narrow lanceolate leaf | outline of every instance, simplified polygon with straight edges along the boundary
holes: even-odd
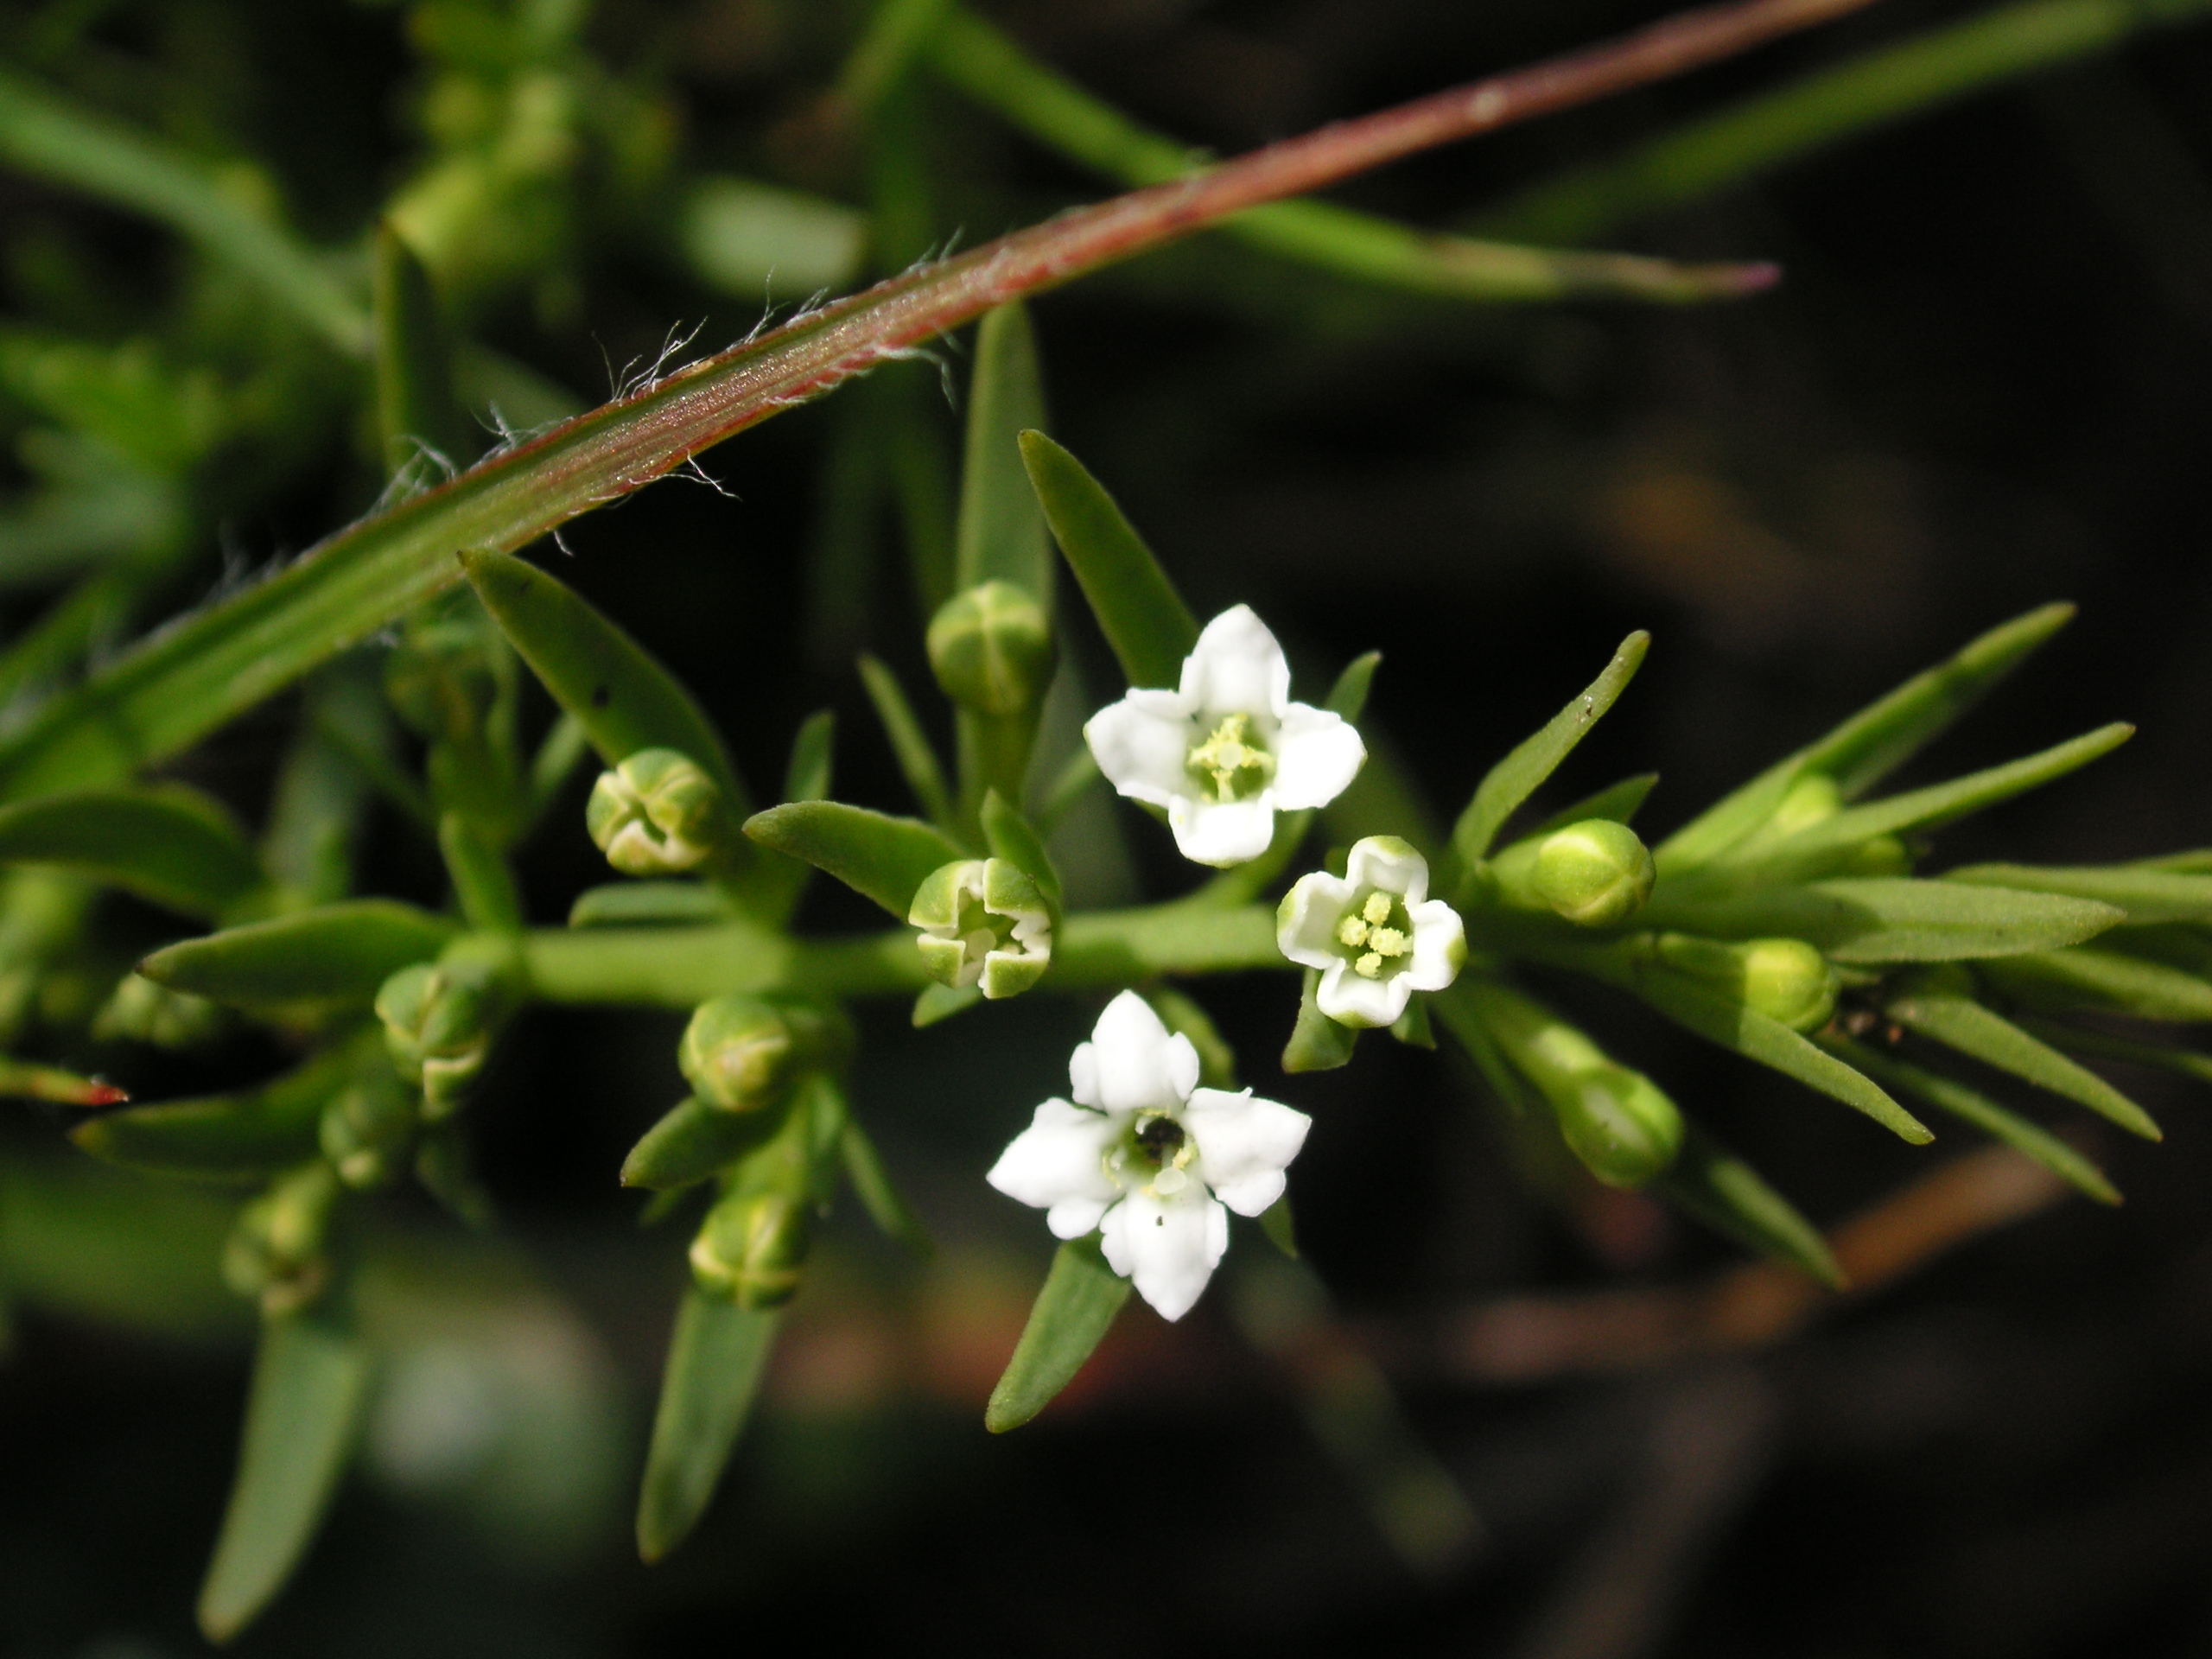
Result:
[[[893,671],[874,655],[863,653],[858,658],[859,672],[903,775],[923,812],[940,827],[950,827],[956,820],[940,762]]]
[[[956,535],[956,590],[963,590],[996,579],[1022,588],[1051,613],[1053,584],[1052,560],[1044,518],[1026,479],[1019,435],[1046,427],[1044,398],[1033,334],[1026,309],[1017,303],[1000,307],[985,315],[976,334],[975,370],[971,377],[959,517]]]
[[[2001,990],[2032,1007],[2045,1009],[2094,1008],[2156,1020],[2178,1022],[2212,1022],[2212,983],[2177,968],[2094,948],[2080,948],[1998,959],[1978,966],[1980,972]]]
[[[1798,1267],[1825,1285],[1842,1289],[1847,1281],[1821,1232],[1748,1164],[1708,1135],[1691,1124],[1673,1164],[1649,1188],[1716,1230],[1756,1252]]]
[[[980,819],[987,843],[992,855],[1012,862],[1035,880],[1057,916],[1061,896],[1061,881],[1043,840],[1018,810],[993,790],[986,792]]]
[[[932,870],[963,856],[961,850],[939,830],[916,819],[895,817],[839,802],[789,803],[755,815],[744,824],[745,833],[759,844],[801,860],[846,883],[905,922],[919,884]]]
[[[172,1176],[217,1179],[247,1179],[292,1167],[315,1155],[322,1108],[346,1082],[359,1060],[357,1045],[327,1049],[296,1070],[256,1089],[219,1096],[143,1104],[106,1114],[78,1125],[69,1137],[83,1150],[112,1163]]]
[[[1544,727],[1498,762],[1483,779],[1453,830],[1451,846],[1463,867],[1471,870],[1486,854],[1508,818],[1558,766],[1611,707],[1635,674],[1648,650],[1650,636],[1641,630],[1627,637],[1599,677]]]
[[[925,1259],[933,1254],[933,1244],[923,1225],[891,1181],[872,1141],[849,1117],[843,1126],[840,1148],[843,1168],[857,1198],[878,1228],[915,1255]]]
[[[1802,776],[1821,775],[1834,778],[1844,799],[1853,798],[1941,734],[2006,675],[2070,620],[2075,607],[2063,603],[2042,607],[1980,636],[1948,661],[1915,677],[1807,747],[1786,758],[1717,803],[1654,849],[1662,875],[1701,863],[1766,822],[1789,788]]]
[[[2023,1028],[2070,1053],[2092,1056],[2164,1071],[2206,1084],[2212,1084],[2212,1057],[2191,1051],[2116,1037],[2106,1033],[2088,1031],[2055,1021],[2024,1016],[2020,1022]]]
[[[1654,772],[1630,776],[1571,804],[1529,832],[1531,836],[1546,835],[1572,824],[1596,819],[1630,824],[1660,778]]]
[[[1679,929],[1721,938],[1793,938],[1808,941],[1840,963],[1962,960],[2054,949],[2081,943],[2124,921],[2124,912],[2105,904],[2063,895],[1887,877],[1837,879],[1701,901],[1672,899],[1663,893],[1637,918],[1637,925]]]
[[[242,830],[219,804],[181,786],[99,790],[45,798],[0,809],[0,861],[56,867],[118,887],[190,916],[216,918],[262,891],[265,882],[257,858]]]
[[[386,475],[397,474],[427,452],[456,469],[475,457],[454,390],[451,349],[427,270],[396,229],[387,221],[379,226],[374,243],[372,294],[373,353],[378,426]],[[424,474],[425,482],[438,481],[442,469]]]
[[[653,1191],[675,1190],[702,1180],[765,1141],[783,1123],[782,1113],[771,1109],[737,1113],[691,1098],[675,1107],[653,1125],[627,1154],[620,1173],[622,1185]]]
[[[371,1367],[367,1347],[337,1313],[314,1310],[268,1322],[257,1355],[237,1475],[199,1604],[199,1624],[209,1641],[225,1643],[250,1624],[283,1586],[317,1530],[352,1448],[367,1396]]]
[[[1697,1034],[1790,1077],[1864,1113],[1910,1144],[1926,1144],[1933,1134],[1872,1081],[1778,1021],[1748,1007],[1711,995],[1694,984],[1661,970],[1639,975],[1637,988],[1658,1009]]]
[[[2120,1204],[2121,1197],[2100,1168],[2059,1138],[1966,1084],[1839,1037],[1823,1039],[1823,1044],[1858,1069],[1895,1089],[1967,1122],[2039,1164],[2099,1203]]]
[[[825,799],[832,784],[835,712],[825,709],[806,718],[795,734],[786,768],[783,800],[789,802]],[[778,925],[787,923],[804,890],[811,868],[799,861],[766,854],[753,883],[756,911],[763,919]]]
[[[568,920],[570,927],[630,927],[652,925],[691,925],[729,922],[736,915],[729,899],[718,889],[702,883],[676,880],[654,880],[610,884],[584,891],[573,903]]]
[[[1102,1340],[1130,1294],[1131,1286],[1108,1267],[1095,1236],[1061,1243],[1012,1357],[986,1406],[985,1426],[992,1433],[1002,1433],[1030,1421],[1067,1386]]]
[[[334,904],[184,942],[155,952],[139,964],[139,971],[168,988],[247,1008],[371,1004],[384,981],[401,968],[433,960],[460,930],[452,921],[397,901],[372,899]]]
[[[780,1318],[779,1311],[751,1312],[688,1287],[678,1309],[650,1443],[636,1522],[639,1553],[648,1563],[661,1559],[687,1536],[703,1513],[753,1402]]]
[[[1281,1056],[1281,1066],[1287,1074],[1338,1069],[1351,1062],[1359,1032],[1329,1018],[1318,1008],[1317,994],[1320,976],[1317,969],[1304,969],[1300,1001],[1294,1029]]]
[[[1976,1001],[1967,988],[1953,988],[1931,975],[1911,978],[1884,1005],[1890,1019],[1947,1046],[2088,1108],[2132,1133],[2153,1141],[2163,1138],[2158,1126],[2144,1109],[2105,1080]]]
[[[1372,650],[1352,660],[1339,673],[1322,706],[1355,725],[1363,714],[1375,674],[1382,660],[1382,652]]]
[[[1986,863],[1948,871],[1942,879],[1955,883],[2070,895],[2118,907],[2130,926],[2169,923],[2212,923],[2212,875],[2132,867],[2058,868]]]
[[[81,1106],[105,1106],[129,1100],[127,1091],[94,1077],[88,1077],[61,1069],[0,1056],[0,1096],[17,1096]]]
[[[1283,1255],[1293,1261],[1300,1260],[1294,1217],[1287,1192],[1257,1218],[1262,1232]]]
[[[1160,564],[1103,486],[1067,450],[1039,430],[1020,434],[1020,454],[1031,485],[1057,542],[1132,687],[1173,689],[1179,685],[1182,663],[1196,644],[1199,626]]]

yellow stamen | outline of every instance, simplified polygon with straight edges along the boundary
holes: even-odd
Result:
[[[1357,915],[1347,914],[1342,919],[1337,931],[1337,936],[1342,944],[1349,948],[1357,948],[1367,943],[1369,932],[1369,925]]]
[[[1405,955],[1409,946],[1406,935],[1399,930],[1385,927],[1376,927],[1370,931],[1368,942],[1373,952],[1387,957],[1395,957]]]
[[[1360,956],[1353,964],[1354,970],[1363,976],[1372,979],[1379,977],[1382,959],[1380,955],[1371,952]]]
[[[1389,921],[1392,906],[1392,899],[1389,894],[1379,891],[1370,893],[1365,903],[1363,912],[1364,918],[1369,924],[1378,925]]]

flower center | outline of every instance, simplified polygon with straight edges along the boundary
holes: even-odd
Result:
[[[960,979],[963,983],[973,982],[968,976],[972,973],[979,977],[988,953],[1007,947],[1011,940],[1016,918],[995,915],[987,910],[981,897],[964,891],[961,896],[957,914],[957,935],[964,945]]]
[[[1370,889],[1342,915],[1335,937],[1340,953],[1351,963],[1354,972],[1370,980],[1392,978],[1410,964],[1414,927],[1402,896],[1382,889]]]
[[[1179,1122],[1163,1111],[1140,1112],[1126,1134],[1106,1154],[1107,1174],[1118,1185],[1136,1185],[1141,1190],[1158,1197],[1169,1197],[1187,1188],[1194,1178],[1185,1172],[1197,1155],[1197,1146]]]
[[[1229,802],[1249,799],[1266,788],[1275,773],[1276,759],[1253,741],[1249,714],[1240,712],[1224,715],[1205,741],[1191,747],[1186,757],[1186,770],[1196,783],[1211,787],[1217,801]]]

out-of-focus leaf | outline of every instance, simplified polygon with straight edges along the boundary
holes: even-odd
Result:
[[[1573,823],[1599,819],[1630,824],[1643,802],[1660,779],[1655,772],[1626,778],[1568,806],[1529,831],[1529,837],[1547,835]]]
[[[1796,1266],[1831,1288],[1843,1288],[1847,1280],[1821,1232],[1748,1164],[1707,1133],[1690,1124],[1675,1162],[1649,1187],[1699,1220],[1755,1252]]]
[[[425,446],[454,469],[474,460],[476,446],[466,429],[454,390],[452,353],[427,270],[397,232],[388,222],[379,226],[374,242],[372,313],[377,414],[386,474],[397,475],[416,461]],[[424,483],[440,482],[439,473],[424,476]]]
[[[709,1502],[753,1404],[780,1319],[780,1311],[752,1312],[688,1287],[677,1312],[647,1457],[636,1523],[639,1553],[648,1563],[661,1559],[691,1531]]]
[[[1900,878],[1841,878],[1706,900],[1670,900],[1663,893],[1636,918],[1638,927],[1675,928],[1721,938],[1795,938],[1811,943],[1839,963],[1961,960],[2052,949],[2081,943],[2122,922],[2125,913],[2102,903],[2063,895]]]
[[[2098,1008],[2160,1021],[2212,1022],[2212,983],[2178,969],[2097,948],[2076,947],[2069,950],[1996,959],[1977,966],[1979,973],[2002,990],[2031,1007],[2047,1009]]]
[[[235,1219],[235,1198],[173,1182],[148,1179],[71,1154],[60,1159],[14,1155],[0,1163],[0,1280],[10,1301],[65,1318],[187,1343],[244,1346],[256,1324],[251,1308],[223,1284],[219,1269],[222,1243]]]
[[[995,580],[1007,582],[1023,589],[1051,614],[1054,582],[1045,518],[1025,474],[1019,435],[1047,426],[1033,334],[1025,308],[1017,302],[999,307],[985,315],[976,332],[975,370],[971,377],[960,507],[956,537],[956,591]]]
[[[1319,971],[1307,968],[1304,972],[1300,1001],[1294,1030],[1283,1052],[1280,1064],[1286,1074],[1338,1069],[1350,1063],[1359,1033],[1329,1018],[1319,1009],[1317,997]]]
[[[0,861],[54,866],[119,887],[186,914],[213,919],[258,894],[266,883],[252,847],[231,816],[213,800],[179,785],[148,788],[103,790],[46,797],[0,809]]]
[[[714,1106],[695,1097],[685,1100],[659,1119],[632,1148],[620,1170],[622,1185],[661,1192],[683,1187],[703,1179],[760,1144],[782,1124],[782,1113],[771,1109],[739,1113]]]
[[[257,1356],[237,1476],[198,1605],[199,1625],[211,1642],[226,1643],[251,1622],[281,1588],[315,1535],[352,1450],[367,1398],[371,1366],[367,1347],[339,1314],[327,1310],[314,1310],[268,1322]]]
[[[880,1230],[918,1258],[928,1259],[935,1249],[925,1228],[893,1184],[870,1138],[848,1116],[843,1125],[840,1148],[844,1172],[861,1205]]]
[[[871,654],[862,653],[858,659],[859,672],[902,773],[918,805],[932,823],[948,829],[956,822],[941,764],[894,673]]]
[[[931,872],[963,856],[962,850],[934,827],[915,819],[895,817],[838,802],[818,801],[785,804],[755,815],[745,823],[745,833],[761,845],[799,859],[834,876],[905,922],[916,890]]]
[[[847,205],[811,194],[728,175],[705,175],[693,184],[678,213],[678,241],[693,274],[710,289],[750,302],[771,299],[801,299],[845,288],[860,274],[868,243],[868,216]]]
[[[1942,879],[1951,882],[2074,896],[2119,907],[2129,925],[2212,922],[2212,875],[2128,867],[2112,867],[2073,868],[1986,863],[1948,871]]]
[[[353,1074],[360,1058],[359,1044],[346,1044],[325,1050],[294,1071],[256,1089],[225,1096],[137,1105],[88,1120],[72,1129],[70,1138],[83,1150],[114,1164],[171,1176],[219,1179],[245,1179],[270,1175],[315,1156],[322,1109]]]
[[[2188,1050],[2120,1038],[2103,1032],[2092,1032],[2054,1021],[2023,1016],[2019,1022],[2024,1030],[2069,1052],[2115,1060],[2164,1071],[2212,1086],[2212,1057]]]
[[[1130,1294],[1131,1285],[1108,1267],[1095,1236],[1062,1243],[1009,1363],[995,1386],[985,1411],[985,1427],[992,1433],[1003,1433],[1031,1421],[1071,1382],[1105,1335]]]
[[[694,925],[729,921],[735,913],[728,898],[719,889],[700,883],[678,880],[652,880],[611,884],[586,890],[574,901],[568,921],[571,927],[629,927],[648,925]]]
[[[332,905],[186,941],[156,951],[139,964],[139,972],[172,988],[249,1009],[331,1004],[368,1007],[385,979],[403,967],[435,959],[460,931],[452,921],[396,900],[366,899]]]
[[[438,832],[439,845],[462,913],[470,925],[479,931],[515,932],[524,925],[520,897],[505,857],[487,844],[463,815],[449,810],[442,815]]]
[[[824,709],[806,718],[796,733],[787,763],[783,798],[787,803],[826,798],[832,780],[835,712]],[[763,919],[779,925],[787,922],[804,890],[811,868],[800,861],[770,854],[764,856],[753,882],[757,912]]]

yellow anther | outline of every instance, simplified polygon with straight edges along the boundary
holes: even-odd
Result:
[[[1367,943],[1369,930],[1368,924],[1357,915],[1346,914],[1340,922],[1336,934],[1341,944],[1349,948],[1357,948]]]
[[[1245,741],[1249,723],[1249,715],[1238,713],[1226,715],[1205,742],[1191,748],[1185,760],[1191,771],[1211,777],[1220,801],[1228,802],[1238,798],[1236,783],[1240,772],[1256,772],[1262,785],[1273,775],[1274,759],[1264,750],[1249,746]]]
[[[1382,959],[1381,956],[1371,951],[1360,957],[1353,964],[1355,971],[1363,976],[1372,979],[1379,977]]]
[[[1371,925],[1378,925],[1389,921],[1393,902],[1390,895],[1382,891],[1377,891],[1370,894],[1364,905],[1363,912],[1365,921]]]
[[[1401,931],[1387,927],[1376,927],[1370,931],[1368,942],[1372,951],[1384,957],[1396,957],[1406,954],[1409,945],[1406,935]]]

